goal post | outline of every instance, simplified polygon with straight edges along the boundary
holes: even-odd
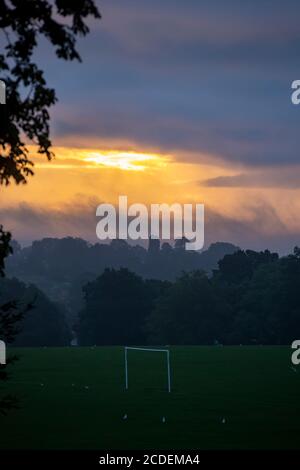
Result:
[[[128,390],[128,384],[129,386],[128,379],[128,350],[142,351],[145,352],[155,352],[164,353],[166,354],[167,366],[167,370],[168,390],[169,394],[171,391],[171,379],[170,358],[170,351],[167,349],[142,348],[136,347],[126,347],[128,346],[124,347],[125,370],[125,389]]]

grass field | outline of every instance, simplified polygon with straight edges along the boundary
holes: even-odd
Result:
[[[20,409],[0,418],[1,432],[0,447],[4,449],[20,448],[41,449],[190,449],[275,449],[300,448],[300,367],[292,369],[290,348],[264,347],[170,347],[173,389],[169,395],[166,391],[167,381],[165,356],[158,353],[129,352],[129,391],[124,391],[124,362],[123,347],[102,348],[64,348],[24,349],[12,350],[21,356],[20,360],[12,369],[12,378],[5,386],[6,390],[15,394],[20,398]],[[129,419],[122,419],[126,413]]]

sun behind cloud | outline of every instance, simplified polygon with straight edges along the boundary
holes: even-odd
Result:
[[[100,151],[90,152],[90,150],[84,158],[84,161],[93,163],[99,165],[114,168],[118,168],[123,170],[134,171],[143,171],[151,167],[164,167],[169,159],[169,157],[157,154],[152,154],[135,152],[123,151]]]
[[[59,147],[55,149],[55,159],[50,162],[45,161],[33,151],[34,158],[33,159],[36,168],[68,169],[80,167],[81,168],[96,169],[100,167],[116,169],[127,171],[144,171],[150,169],[157,169],[165,167],[172,159],[171,156],[157,153],[152,153],[140,151],[120,150],[91,149]]]

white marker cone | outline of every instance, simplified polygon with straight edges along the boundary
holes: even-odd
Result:
[[[127,415],[126,413],[123,417],[123,420],[127,420]]]
[[[166,418],[164,416],[162,419],[163,424],[164,423],[166,422]]]

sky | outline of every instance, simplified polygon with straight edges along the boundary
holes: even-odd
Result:
[[[116,203],[119,195],[128,195],[129,202],[150,203],[196,202],[205,204],[205,245],[215,241],[233,242],[244,248],[262,249],[269,248],[285,254],[300,242],[300,172],[299,143],[300,107],[291,103],[291,83],[300,77],[300,3],[295,0],[150,0],[103,0],[97,3],[102,14],[102,21],[89,21],[90,35],[78,43],[83,63],[66,63],[58,60],[46,41],[42,40],[35,58],[45,70],[49,85],[55,88],[59,101],[51,111],[51,131],[55,160],[48,162],[31,148],[35,164],[35,175],[26,186],[11,186],[1,190],[0,219],[22,244],[47,236],[79,236],[95,242],[96,208],[100,202]]]

